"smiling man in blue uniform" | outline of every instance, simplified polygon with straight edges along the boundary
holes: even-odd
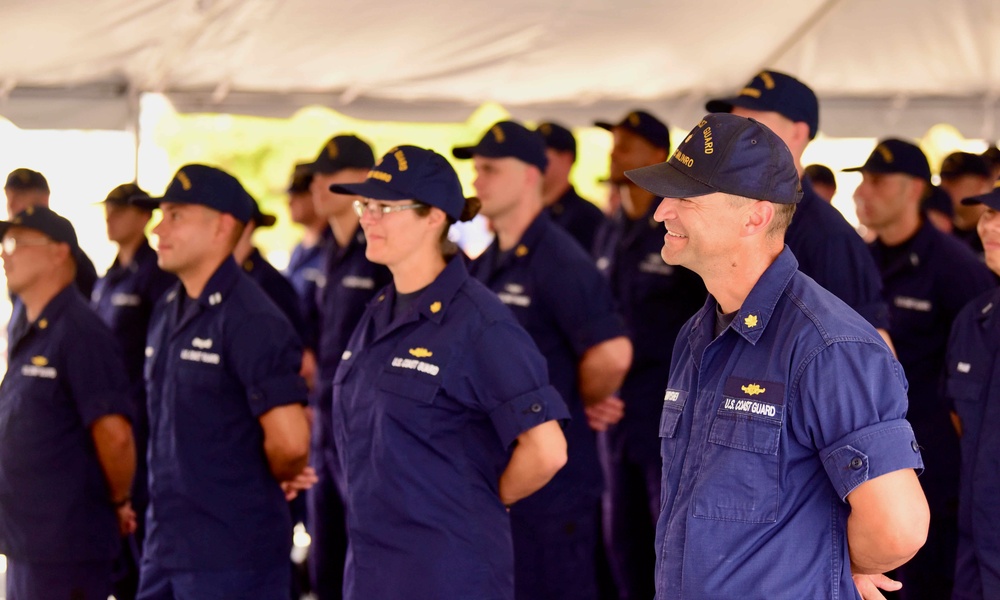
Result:
[[[231,253],[253,209],[250,197],[235,178],[215,168],[189,164],[178,171],[161,199],[134,202],[147,206],[159,206],[163,217],[153,231],[159,237],[158,265],[181,280],[157,305],[149,330],[145,369],[150,417],[150,506],[138,597],[144,600],[181,598],[286,599],[290,586],[289,554],[293,529],[282,485],[295,480],[305,470],[310,435],[304,409],[307,389],[298,374],[302,348],[289,321],[258,286],[242,273]]]
[[[599,502],[604,483],[597,455],[595,432],[588,427],[584,406],[607,409],[605,418],[614,421],[621,417],[621,401],[614,396],[631,362],[632,349],[608,286],[582,247],[542,211],[541,180],[547,162],[541,137],[517,123],[506,121],[495,124],[476,146],[454,148],[456,158],[473,158],[476,170],[475,189],[498,237],[470,266],[470,273],[493,290],[529,333],[548,362],[550,380],[566,402],[573,418],[566,428],[569,457],[567,466],[542,490],[511,508],[515,556],[517,597],[521,600],[568,598],[579,600],[596,597],[600,534]]]
[[[901,595],[905,600],[946,598],[951,594],[957,539],[957,509],[960,464],[959,443],[946,402],[941,395],[946,345],[951,325],[959,311],[978,295],[994,287],[995,278],[965,243],[936,229],[919,206],[929,192],[931,172],[926,157],[918,146],[904,140],[890,138],[881,141],[862,166],[846,170],[861,172],[863,178],[854,195],[859,221],[878,236],[869,247],[883,278],[883,294],[890,308],[890,333],[908,381],[908,417],[921,444],[927,468],[920,480],[932,511],[928,543],[898,574],[905,587]]]
[[[156,252],[150,247],[144,231],[152,215],[151,209],[138,207],[129,203],[129,198],[149,198],[148,194],[132,182],[116,186],[103,201],[108,239],[118,245],[118,254],[105,275],[98,279],[91,296],[91,306],[113,333],[123,350],[135,416],[134,433],[137,450],[137,466],[132,492],[132,504],[138,518],[135,543],[125,544],[116,572],[115,597],[119,600],[128,600],[135,597],[140,559],[138,555],[145,532],[144,516],[148,503],[146,452],[148,436],[148,419],[143,368],[147,330],[154,305],[177,278],[158,268]]]
[[[1000,339],[1000,288],[993,288],[967,305],[956,318],[951,331],[946,359],[946,395],[960,422],[961,466],[958,520],[959,534],[953,600],[984,600],[1000,597],[1000,521],[998,507],[1000,496]],[[987,266],[1000,277],[1000,186],[986,194],[964,199],[963,204],[979,207],[982,213],[977,226]]]
[[[792,154],[778,136],[756,121],[728,114],[709,114],[689,134],[667,162],[626,173],[635,183],[663,198],[654,216],[667,227],[661,255],[668,264],[686,266],[704,278],[710,299],[678,334],[660,421],[663,486],[662,507],[656,531],[657,599],[880,598],[878,590],[898,587],[881,574],[907,561],[924,542],[929,512],[914,470],[922,468],[919,448],[906,417],[906,383],[898,363],[875,329],[845,304],[796,269],[796,259],[781,240],[802,193]]]
[[[73,284],[79,247],[74,229],[67,220],[44,207],[30,207],[0,225],[4,271],[10,290],[22,299],[27,322],[26,332],[10,347],[8,368],[0,388],[0,552],[7,556],[6,599],[31,600],[42,598],[78,598],[82,600],[106,600],[112,589],[112,560],[119,555],[119,536],[134,532],[135,518],[129,495],[135,467],[135,450],[130,423],[132,412],[126,372],[117,342]]]
[[[470,276],[446,234],[451,223],[472,219],[479,202],[465,199],[456,173],[441,155],[412,145],[394,148],[380,160],[364,183],[334,186],[339,194],[358,194],[355,206],[368,239],[367,257],[390,268],[394,281],[372,300],[350,340],[335,377],[333,419],[347,503],[350,542],[345,579],[345,597],[351,600],[384,599],[429,600],[471,598],[487,600],[511,600],[514,593],[514,572],[509,517],[504,507],[540,489],[566,461],[566,442],[557,421],[569,417],[564,403],[547,381],[545,362],[528,335],[491,291]]]

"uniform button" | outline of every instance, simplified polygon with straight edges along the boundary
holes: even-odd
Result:
[[[540,404],[536,403],[530,407],[531,412],[535,413],[539,413],[542,411],[542,407]]]
[[[911,442],[911,447],[914,452],[919,452],[920,448],[919,444],[914,440],[912,441]]]
[[[857,457],[854,457],[850,462],[850,467],[855,470],[859,469],[863,466],[863,462],[861,458]]]

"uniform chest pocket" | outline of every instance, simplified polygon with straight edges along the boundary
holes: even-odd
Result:
[[[697,483],[693,495],[693,513],[695,517],[750,523],[772,523],[776,521],[778,508],[780,439],[781,433],[781,420],[741,415],[720,415],[716,416],[711,426]]]
[[[421,381],[419,377],[411,377],[390,372],[383,372],[379,377],[376,385],[378,392],[380,410],[387,416],[400,424],[406,429],[421,428],[431,420],[435,410],[435,401],[440,385],[437,381]]]
[[[985,382],[961,373],[949,373],[946,378],[945,387],[946,396],[952,403],[954,409],[961,421],[964,433],[969,433],[978,429],[983,417],[986,406],[984,390]]]

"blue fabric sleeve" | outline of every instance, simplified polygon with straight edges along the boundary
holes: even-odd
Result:
[[[65,357],[67,373],[66,381],[83,424],[88,428],[99,418],[112,414],[119,414],[132,421],[135,417],[130,398],[126,368],[117,341],[94,313],[92,322],[87,328],[69,333],[86,341],[86,347],[67,347]]]
[[[275,407],[293,404],[305,404],[307,392],[305,383],[299,375],[302,352],[297,336],[288,320],[278,313],[258,313],[236,325],[229,350],[232,368],[247,390],[247,398],[252,414],[257,418]]]
[[[546,280],[538,289],[545,297],[545,305],[554,308],[552,317],[559,324],[559,329],[567,335],[575,353],[580,357],[590,348],[613,338],[628,335],[622,317],[618,314],[608,281],[604,278],[593,264],[587,261],[564,265],[559,269],[545,275]]]
[[[882,422],[862,429],[851,434],[819,452],[825,471],[842,501],[860,484],[893,471],[910,468],[922,471],[923,463],[911,426],[904,418]]]

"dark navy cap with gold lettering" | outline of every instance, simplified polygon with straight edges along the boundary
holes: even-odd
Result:
[[[327,141],[314,161],[306,165],[310,172],[315,173],[332,174],[347,168],[371,169],[375,162],[374,153],[370,145],[355,135],[338,135]]]
[[[799,202],[803,194],[794,160],[785,143],[768,128],[754,120],[723,113],[706,115],[690,133],[666,162],[625,172],[626,176],[637,185],[658,196],[673,198],[689,198],[719,192],[782,204],[794,204]]]
[[[493,125],[485,134],[476,146],[465,146],[453,148],[453,155],[460,159],[470,159],[477,155],[489,158],[504,158],[511,157],[533,166],[544,172],[548,164],[548,159],[545,152],[545,145],[540,135],[513,121],[502,121]]]
[[[162,202],[201,205],[231,215],[243,224],[247,223],[252,217],[255,202],[235,177],[217,168],[199,164],[189,164],[178,170],[161,198],[131,199],[130,203],[140,207],[157,208]]]
[[[669,151],[670,145],[670,137],[667,125],[646,111],[640,110],[634,110],[629,113],[617,124],[601,121],[594,122],[595,126],[611,131],[615,128],[622,128],[638,135],[656,147]]]
[[[900,139],[891,138],[880,141],[867,160],[862,166],[843,169],[844,172],[864,172],[884,174],[904,174],[930,182],[931,176],[929,164],[923,151],[916,145]]]
[[[990,164],[983,156],[966,152],[953,152],[944,159],[940,171],[940,175],[942,179],[947,180],[969,175],[984,178],[988,178],[992,179],[992,172]]]
[[[565,127],[557,123],[551,122],[543,122],[537,126],[535,130],[542,138],[546,147],[557,151],[566,152],[570,152],[575,156],[577,147],[576,140],[572,132]]]
[[[431,206],[439,208],[456,221],[460,219],[465,205],[465,199],[459,179],[454,169],[446,159],[432,150],[407,145],[394,148],[384,155],[370,172],[366,180],[362,183],[333,185],[329,188],[336,193],[354,195],[377,200],[412,200]]]
[[[734,106],[759,111],[779,113],[794,122],[804,122],[809,126],[810,139],[814,138],[818,130],[819,114],[818,100],[812,89],[794,77],[777,71],[763,71],[758,74],[734,97],[710,100],[706,104],[706,109],[710,112],[732,112]]]
[[[313,176],[312,172],[309,168],[307,164],[297,164],[293,170],[292,179],[286,191],[291,194],[302,194],[309,193]]]
[[[124,206],[129,205],[131,199],[147,199],[151,196],[139,187],[136,183],[126,183],[118,186],[111,190],[106,197],[100,204],[106,204],[120,206]]]

